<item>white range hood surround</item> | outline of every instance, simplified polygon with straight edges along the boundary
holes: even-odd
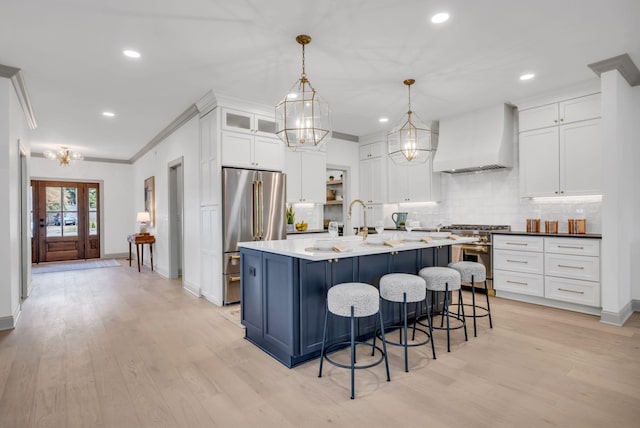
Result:
[[[515,107],[504,104],[496,106],[478,110],[462,115],[440,120],[439,139],[438,147],[434,157],[433,166],[434,171],[452,173],[456,173],[491,170],[514,167],[514,123]]]

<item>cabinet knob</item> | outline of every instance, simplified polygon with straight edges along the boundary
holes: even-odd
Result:
[[[555,194],[558,194],[560,192],[556,191],[555,190]]]
[[[559,192],[562,194],[564,194],[564,191]]]
[[[558,123],[558,122],[557,118],[555,121],[554,119],[554,123]]]
[[[333,261],[333,259],[329,259],[328,262],[328,263],[332,263]]]
[[[565,120],[562,118],[559,120],[562,122]]]

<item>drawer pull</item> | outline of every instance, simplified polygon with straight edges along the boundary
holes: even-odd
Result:
[[[585,247],[579,246],[574,246],[558,245],[558,248],[572,249],[583,250],[584,248]]]
[[[563,291],[578,294],[586,294],[582,291],[580,291],[568,289],[562,288],[558,288],[559,291]]]
[[[557,265],[558,267],[563,268],[568,268],[575,269],[584,270],[584,267],[580,266],[561,265],[560,265]]]
[[[516,263],[528,264],[528,261],[515,260],[507,259],[507,262]]]
[[[524,246],[528,246],[528,243],[509,242],[506,242],[507,245],[515,245]]]
[[[529,284],[525,282],[521,282],[508,280],[505,282],[512,284],[523,285],[527,285]]]

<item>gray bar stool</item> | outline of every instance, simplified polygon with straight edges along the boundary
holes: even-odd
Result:
[[[379,310],[380,296],[376,288],[368,284],[352,282],[338,284],[328,289],[323,336],[320,358],[320,364],[318,377],[322,376],[323,361],[326,359],[329,363],[342,368],[349,368],[351,372],[351,400],[355,395],[355,386],[354,377],[356,369],[365,369],[378,365],[384,360],[388,382],[390,379],[383,320]],[[374,315],[378,314],[381,327],[382,349],[370,343],[355,340],[356,330],[355,319]],[[329,313],[337,316],[350,318],[350,341],[334,343],[325,349]],[[356,366],[356,347],[357,343],[371,347],[373,352],[377,349],[381,354],[380,359],[369,364]],[[351,360],[349,365],[341,364],[331,359],[328,354],[333,351],[350,344]]]
[[[466,342],[468,339],[463,301],[461,290],[461,276],[456,270],[445,267],[428,267],[420,270],[418,275],[426,281],[426,288],[433,296],[435,292],[444,292],[443,321],[444,321],[446,315],[446,327],[443,327],[443,322],[441,323],[440,327],[432,327],[432,329],[445,329],[447,332],[447,351],[450,352],[450,330],[463,328]],[[453,303],[449,301],[449,293],[458,290],[457,310],[457,314],[451,315],[449,306]],[[427,294],[427,314],[429,325],[432,325],[432,309],[429,308],[429,294]],[[460,324],[452,328],[450,324],[450,317],[460,321]],[[462,315],[460,317],[460,311],[462,311]]]
[[[462,261],[460,262],[450,263],[448,266],[453,269],[457,270],[460,274],[462,283],[469,283],[471,287],[472,297],[472,304],[466,306],[472,306],[473,314],[468,316],[473,317],[474,337],[477,337],[476,318],[487,317],[489,318],[490,329],[492,326],[492,322],[490,305],[486,279],[486,269],[483,264],[469,261]],[[484,288],[486,292],[486,307],[481,306],[476,304],[475,290],[476,290],[475,284],[484,282]],[[477,309],[484,311],[478,315]]]
[[[399,342],[394,342],[387,339],[387,345],[404,346],[405,372],[408,372],[408,347],[419,346],[424,345],[431,340],[432,353],[435,360],[435,349],[432,338],[432,331],[430,323],[428,332],[416,327],[416,321],[413,324],[412,341],[415,339],[415,331],[417,330],[423,333],[427,336],[426,340],[420,342],[408,344],[408,336],[407,303],[415,303],[416,320],[418,314],[418,304],[425,301],[426,297],[426,283],[424,279],[419,276],[403,273],[391,273],[383,276],[380,280],[380,295],[383,300],[402,304],[402,316],[403,324],[399,325],[387,326],[387,331],[398,328],[402,329]]]

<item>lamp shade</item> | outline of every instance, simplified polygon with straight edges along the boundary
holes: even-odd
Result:
[[[150,213],[145,211],[146,212],[138,212],[137,215],[136,220],[137,222],[146,223],[150,222]]]

